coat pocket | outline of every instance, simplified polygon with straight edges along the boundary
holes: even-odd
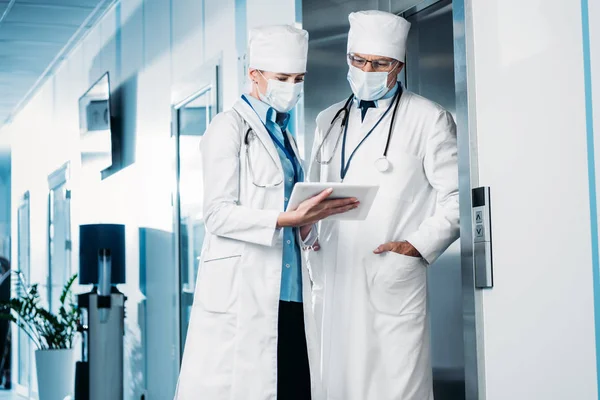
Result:
[[[363,260],[365,269],[370,302],[374,309],[380,313],[397,316],[408,314],[424,314],[426,310],[426,268],[423,259],[396,254],[398,253],[389,252],[382,255],[369,255]]]
[[[234,303],[237,297],[238,279],[241,255],[231,256],[207,260],[204,261],[200,270],[197,291],[197,298],[202,307],[208,312],[219,313],[226,313]]]

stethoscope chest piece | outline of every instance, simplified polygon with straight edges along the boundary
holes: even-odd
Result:
[[[391,168],[391,164],[387,157],[383,156],[382,156],[375,161],[375,166],[378,171],[382,173],[388,172]]]

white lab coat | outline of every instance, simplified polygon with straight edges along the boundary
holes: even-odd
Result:
[[[252,166],[258,184],[275,183],[282,178],[280,159],[272,140],[256,114],[244,101],[239,100],[233,109],[217,115],[210,125],[202,140],[201,151],[204,185],[204,216],[207,233],[202,254],[188,332],[175,400],[277,400],[277,365],[278,311],[282,266],[282,231],[276,229],[276,222],[284,204],[284,184],[267,189],[254,186],[248,167],[244,137],[249,125],[265,146],[260,145],[256,138],[250,147]],[[304,265],[302,273],[306,332],[314,400],[321,399],[319,380],[316,330],[310,302],[310,280]]]
[[[323,384],[329,400],[433,400],[429,334],[426,300],[426,266],[434,261],[458,237],[459,227],[457,153],[455,124],[451,115],[439,106],[406,90],[401,97],[388,155],[393,168],[384,174],[375,169],[374,161],[383,155],[393,108],[355,155],[344,182],[381,185],[374,204],[366,221],[322,221],[319,230],[320,251],[309,253],[309,266],[314,280],[313,295],[322,348]],[[342,101],[319,114],[309,177],[311,181],[340,181],[341,140],[330,165],[321,165],[314,161],[316,150],[336,112],[344,105]],[[360,111],[353,105],[349,120],[346,158],[380,117],[393,99],[379,101],[381,107],[367,112],[364,124],[360,120]],[[393,253],[375,255],[372,251],[384,242],[407,240],[417,248],[424,258],[414,258]],[[322,160],[329,159],[339,133],[336,126],[324,146]]]

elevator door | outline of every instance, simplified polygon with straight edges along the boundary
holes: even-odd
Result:
[[[351,91],[346,78],[348,67],[346,60],[347,33],[349,28],[347,18],[349,12],[375,8],[383,2],[348,0],[341,0],[334,3],[315,0],[304,0],[303,5],[303,26],[311,33],[309,46],[308,73],[305,85],[305,111],[306,121],[305,140],[308,159],[313,139],[316,116],[325,108],[348,97]],[[439,104],[455,115],[456,106],[455,102],[453,17],[451,1],[445,0],[439,2],[429,1],[394,0],[390,3],[395,11],[405,10],[412,4],[420,4],[402,15],[411,22],[405,71],[400,78],[406,88]],[[432,347],[432,362],[434,381],[435,400],[465,400],[461,264],[459,243],[455,242],[429,270],[428,276]]]
[[[459,242],[458,240],[428,269],[428,290],[431,327],[432,362],[436,400],[461,400],[465,398],[464,377],[464,354],[462,304],[461,258]],[[404,17],[412,23],[407,45],[407,54],[404,79],[407,89],[439,104],[451,113],[456,121],[456,106],[454,62],[453,19],[451,1],[443,0],[427,8],[405,13]]]

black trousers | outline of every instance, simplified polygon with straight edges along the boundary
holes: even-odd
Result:
[[[311,400],[311,395],[310,391],[311,385],[307,349],[304,324],[303,305],[302,303],[280,301],[279,308],[278,337],[278,375],[277,400]]]

